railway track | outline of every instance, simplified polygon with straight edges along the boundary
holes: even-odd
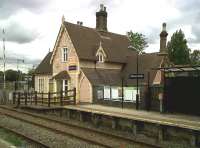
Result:
[[[52,131],[58,133],[69,136],[74,137],[81,140],[97,145],[110,148],[113,147],[118,147],[126,145],[136,145],[141,146],[145,148],[160,148],[160,146],[144,143],[140,141],[137,141],[133,139],[105,132],[77,125],[63,121],[54,119],[33,113],[27,112],[9,107],[5,106],[0,106],[0,113],[1,113],[12,118],[38,126]]]
[[[34,144],[34,146],[42,148],[49,148],[49,146],[31,137],[26,136],[26,135],[21,133],[16,130],[6,127],[0,126],[0,128],[4,129],[18,136],[23,138],[25,140],[29,142]]]

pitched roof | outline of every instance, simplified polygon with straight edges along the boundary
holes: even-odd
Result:
[[[149,81],[148,80],[148,72],[150,72],[150,83],[152,84],[157,72],[158,71],[152,70],[152,68],[156,68],[161,66],[164,57],[162,56],[158,56],[158,54],[156,53],[145,53],[147,54],[142,54],[138,56],[138,73],[140,74],[144,74],[144,79],[139,80],[140,82],[140,83]],[[123,74],[128,85],[135,84],[136,84],[136,80],[132,79],[128,79],[130,73],[131,74],[136,74],[137,72],[137,59],[136,55],[134,56],[129,57],[126,65],[123,71]]]
[[[116,70],[115,68],[115,70],[103,69],[87,68],[81,68],[81,69],[88,79],[92,85],[119,85],[121,81],[120,74],[120,70]]]
[[[134,53],[134,52],[129,50],[128,47],[130,44],[130,42],[126,35],[121,35],[109,32],[98,31],[95,29],[82,26],[74,24],[68,22],[64,22],[64,24],[68,32],[73,44],[80,59],[91,60],[95,60],[97,59],[96,55],[95,55],[99,47],[100,41],[102,44],[102,46],[107,56],[106,61],[109,62],[115,62],[124,63],[126,60],[126,56],[127,56]]]
[[[136,85],[136,80],[132,79],[129,79],[129,75],[132,74],[136,74],[136,63],[137,63],[136,59],[137,59],[135,54],[134,56],[132,56],[128,57],[127,63],[125,65],[123,71],[114,69],[103,69],[85,68],[81,68],[83,72],[92,84],[93,85],[110,85],[121,86],[122,78],[123,76],[124,80],[124,85],[131,86]],[[163,58],[162,56],[158,56],[157,53],[153,53],[149,54],[145,54],[139,55],[138,59],[139,69],[138,73],[140,74],[144,74],[144,79],[139,80],[139,84],[146,82],[147,84],[148,78],[148,72],[150,72],[150,84],[152,84],[155,77],[157,71],[153,70],[152,69],[152,68],[159,67],[161,64],[163,60]]]
[[[35,70],[35,74],[39,74],[50,75],[52,74],[52,64],[50,64],[50,60],[52,55],[52,52],[49,52],[37,67]]]
[[[62,71],[55,75],[52,79],[60,80],[61,79],[70,79],[70,77],[67,71],[65,70],[66,71]]]

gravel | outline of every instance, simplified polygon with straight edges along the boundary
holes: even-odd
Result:
[[[80,140],[75,138],[59,134],[34,125],[17,120],[3,115],[0,115],[1,120],[0,121],[0,125],[6,127],[16,130],[19,132],[31,137],[40,141],[48,145],[52,148],[92,148],[100,148],[100,146],[97,146]]]

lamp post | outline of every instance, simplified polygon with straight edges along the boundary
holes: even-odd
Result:
[[[129,48],[128,49],[135,51],[136,51],[137,55],[136,53],[136,76],[137,74],[136,81],[136,110],[140,109],[139,108],[139,95],[138,82],[138,73],[139,69],[138,71],[139,66],[139,62],[138,58],[139,60],[138,56],[139,58],[139,53],[136,48],[131,45],[127,47]]]

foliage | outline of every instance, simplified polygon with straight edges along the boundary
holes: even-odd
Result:
[[[31,68],[33,69],[29,69],[27,74],[29,75],[33,75],[35,71],[35,69]]]
[[[22,80],[23,78],[23,73],[21,71],[17,71],[10,69],[8,71],[7,69],[5,73],[6,75],[6,81],[13,81]]]
[[[187,39],[186,41],[185,36],[182,30],[180,30],[182,29],[178,30],[172,35],[171,40],[168,42],[167,46],[168,50],[168,54],[170,61],[177,65],[182,65],[191,63],[190,62],[190,50],[187,45]]]
[[[14,134],[4,129],[0,128],[0,135],[1,139],[2,139],[9,143],[13,144],[13,145],[18,147],[22,147],[22,144],[26,142],[21,138]]]
[[[132,31],[128,32],[128,37],[131,42],[131,44],[138,53],[143,53],[144,49],[149,46],[148,45],[148,44],[146,40],[147,40],[143,34],[137,32],[133,32]]]
[[[200,50],[195,50],[191,53],[190,58],[190,60],[192,65],[200,65]]]

